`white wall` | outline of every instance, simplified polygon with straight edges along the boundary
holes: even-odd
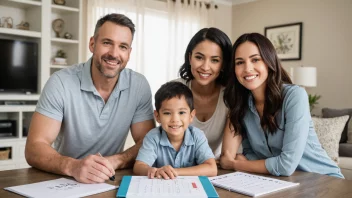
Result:
[[[352,108],[352,64],[350,60],[352,43],[352,0],[260,0],[258,1],[233,6],[232,13],[232,38],[234,42],[242,33],[255,32],[264,34],[264,27],[297,22],[303,22],[302,60],[298,61],[283,61],[282,63],[287,70],[291,67],[308,65],[317,67],[318,86],[314,88],[307,88],[308,93],[315,93],[321,95],[322,97],[313,113],[319,114],[322,107],[339,108]]]

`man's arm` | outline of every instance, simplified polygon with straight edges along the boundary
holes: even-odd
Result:
[[[132,168],[134,164],[136,158],[140,147],[141,147],[143,140],[143,139],[147,133],[149,131],[154,128],[155,128],[155,123],[153,119],[152,120],[148,120],[141,122],[135,123],[131,125],[131,133],[135,143],[136,144],[123,152],[115,155],[106,157],[112,164],[114,169],[116,170],[117,169]]]
[[[114,170],[109,161],[99,156],[91,155],[81,160],[61,155],[51,147],[59,132],[61,126],[61,122],[43,115],[37,112],[36,111],[33,115],[30,127],[25,150],[25,156],[28,163],[32,166],[45,171],[64,175],[73,176],[77,181],[85,183],[99,183],[109,179],[109,177],[115,174]]]

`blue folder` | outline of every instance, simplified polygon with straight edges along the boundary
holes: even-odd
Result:
[[[214,187],[206,176],[198,176],[201,183],[208,197],[209,198],[219,198],[219,196],[216,191]],[[122,198],[126,197],[128,190],[132,177],[133,176],[123,176],[122,180],[117,193],[116,196],[117,197]]]

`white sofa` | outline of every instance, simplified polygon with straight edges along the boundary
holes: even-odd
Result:
[[[338,164],[341,169],[342,174],[344,175],[345,179],[350,180],[352,180],[352,157],[341,157],[340,155],[340,159],[339,164]]]

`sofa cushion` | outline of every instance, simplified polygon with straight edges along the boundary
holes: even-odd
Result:
[[[339,146],[339,156],[342,157],[352,157],[352,144],[348,143],[340,143]]]
[[[314,125],[315,130],[317,134],[319,140],[323,148],[327,153],[329,157],[337,163],[338,163],[338,159],[339,155],[338,153],[339,149],[339,143],[340,137],[346,123],[349,118],[348,114],[345,116],[338,117],[332,118],[324,118],[312,117],[312,118]]]
[[[340,116],[349,115],[349,118],[347,122],[341,135],[340,143],[346,143],[348,139],[348,128],[349,122],[352,116],[352,109],[337,109],[323,108],[322,111],[322,117],[325,118],[339,117]]]

